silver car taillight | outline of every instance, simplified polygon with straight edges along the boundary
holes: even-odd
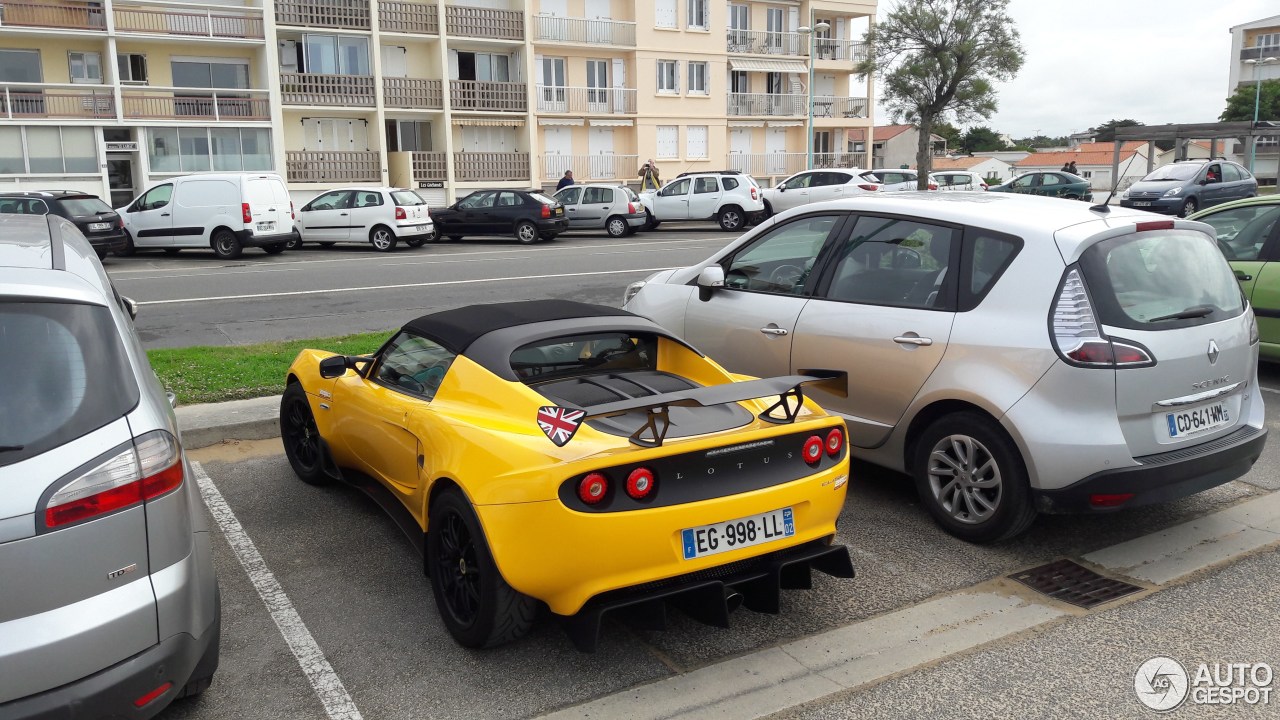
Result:
[[[134,444],[62,486],[49,497],[43,509],[44,527],[51,530],[88,521],[165,495],[179,487],[184,478],[181,450],[176,438],[161,429],[134,438]]]
[[[1147,349],[1136,343],[1106,336],[1102,332],[1078,268],[1071,268],[1065,277],[1051,312],[1051,335],[1055,349],[1065,362],[1078,367],[1115,369],[1152,366],[1156,362]]]
[[[1249,343],[1251,346],[1259,343],[1260,337],[1259,327],[1254,313],[1252,309],[1249,309]]]

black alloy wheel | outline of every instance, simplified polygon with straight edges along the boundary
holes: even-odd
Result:
[[[323,450],[319,433],[305,392],[299,382],[288,386],[282,397],[280,413],[280,431],[286,455],[291,467],[299,478],[309,484],[318,485],[326,483],[326,476],[323,469]]]

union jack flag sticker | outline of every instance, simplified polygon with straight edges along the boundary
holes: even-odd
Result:
[[[537,420],[539,426],[551,441],[559,447],[563,447],[574,435],[578,429],[585,414],[584,410],[569,409],[556,406],[545,406],[538,409]]]

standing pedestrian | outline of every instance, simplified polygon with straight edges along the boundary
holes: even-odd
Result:
[[[1066,171],[1074,175],[1079,175],[1077,168],[1076,163],[1073,159],[1068,165]]]
[[[649,159],[640,169],[638,174],[641,178],[641,191],[650,190],[659,190],[662,186],[659,174],[659,169],[652,159]]]
[[[573,175],[572,170],[566,170],[565,174],[559,181],[556,187],[556,192],[566,187],[573,186],[575,182]]]
[[[1071,163],[1067,162],[1060,168],[1060,172],[1070,172]]]

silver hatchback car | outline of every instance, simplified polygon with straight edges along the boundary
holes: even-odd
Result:
[[[804,206],[766,222],[699,265],[658,273],[626,289],[625,308],[653,319],[740,373],[762,376],[823,371],[847,374],[848,397],[812,390],[819,403],[844,415],[854,456],[912,475],[923,503],[946,531],[973,542],[992,542],[1017,535],[1029,527],[1038,512],[1112,511],[1177,498],[1224,483],[1246,473],[1262,452],[1267,433],[1257,380],[1258,326],[1207,225],[1121,209],[1100,210],[1051,198],[989,194],[897,193]]]
[[[220,608],[207,524],[193,476],[180,444],[174,413],[145,356],[130,318],[131,303],[117,296],[92,247],[72,224],[55,216],[0,215],[0,388],[0,658],[0,718],[63,717],[152,717],[177,697],[196,694],[208,686],[218,663]]]

